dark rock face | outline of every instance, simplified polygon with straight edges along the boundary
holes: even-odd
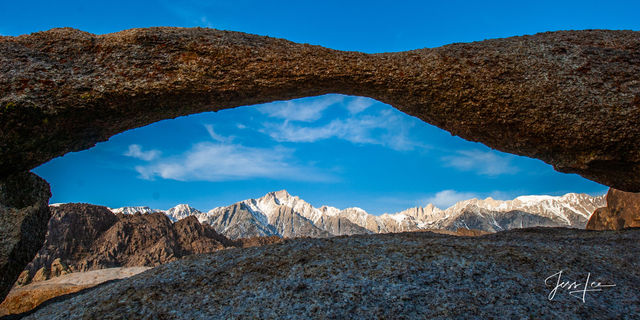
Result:
[[[36,256],[29,264],[26,269],[32,277],[41,269],[48,270],[56,259],[60,259],[62,263],[74,265],[85,256],[89,254],[92,246],[98,237],[118,222],[118,218],[106,207],[80,203],[71,203],[58,206],[51,206],[51,218],[48,225],[46,238],[44,244]],[[72,271],[77,271],[74,266]]]
[[[211,226],[200,224],[194,216],[189,217],[172,224],[170,220],[162,213],[122,215],[115,215],[105,207],[87,204],[64,204],[59,206],[51,207],[52,214],[44,246],[27,266],[22,276],[21,284],[29,283],[29,280],[44,280],[66,272],[86,271],[114,267],[155,266],[172,261],[190,254],[209,253],[237,244],[217,233]]]
[[[195,254],[212,252],[212,249],[220,249],[226,247],[230,247],[236,244],[222,235],[218,234],[212,226],[200,223],[195,216],[189,216],[178,221],[173,224],[174,229],[176,233],[178,242],[185,252],[191,254]]]
[[[51,195],[48,183],[33,173],[26,172],[12,175],[0,180],[0,300],[3,300],[27,263],[31,261],[42,245],[47,229],[47,222],[50,216],[48,202]]]
[[[330,93],[338,93],[372,97],[468,140],[478,141],[498,150],[541,159],[559,171],[577,173],[589,179],[626,191],[640,192],[640,90],[640,32],[596,30],[553,32],[395,53],[375,54],[344,52],[272,38],[210,29],[155,28],[127,30],[111,34],[97,35],[66,28],[15,37],[0,37],[0,177],[30,169],[65,153],[89,148],[117,133],[164,119],[200,112],[286,99]]]
[[[625,192],[611,188],[608,192],[606,197],[607,201],[607,207],[600,208],[594,211],[587,224],[586,229],[593,230],[620,230],[625,228],[640,227],[640,193]]]

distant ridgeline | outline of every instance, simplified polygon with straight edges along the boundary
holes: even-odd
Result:
[[[482,200],[474,199],[462,201],[444,210],[438,208],[431,204],[424,207],[411,208],[394,214],[372,215],[359,208],[339,209],[327,206],[317,208],[296,196],[292,196],[285,190],[271,192],[260,198],[244,200],[226,207],[219,207],[206,212],[201,212],[187,205],[182,204],[165,211],[141,207],[125,207],[111,210],[115,213],[163,212],[174,222],[189,216],[195,216],[202,223],[210,225],[219,233],[231,239],[274,235],[282,237],[321,237],[359,234],[399,232],[434,229],[455,231],[460,228],[473,229],[489,232],[494,232],[516,228],[537,227],[535,226],[584,228],[595,209],[606,206],[605,197],[570,193],[563,196],[522,196],[510,201],[502,201],[489,198]]]

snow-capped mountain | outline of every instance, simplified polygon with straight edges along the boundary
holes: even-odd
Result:
[[[192,215],[196,215],[196,216],[202,213],[202,212],[194,208],[187,204],[180,204],[176,206],[165,211],[165,213],[169,218],[172,222],[174,222]]]
[[[301,237],[305,236],[316,237],[327,237],[333,234],[315,225],[311,218],[321,219],[321,212],[300,198],[291,196],[286,190],[271,192],[261,198],[244,200],[228,207],[219,207],[198,216],[199,222],[211,224],[217,231],[232,239],[247,237],[278,235],[284,237]]]
[[[392,214],[372,215],[360,208],[340,209],[328,206],[315,207],[296,196],[292,196],[285,190],[271,192],[260,198],[244,200],[229,206],[215,208],[205,213],[199,211],[187,205],[179,205],[164,212],[174,221],[194,214],[200,222],[212,225],[217,231],[232,239],[257,236],[307,237],[321,237],[357,234],[399,232],[432,229],[456,230],[460,228],[475,229],[492,232],[516,228],[543,226],[584,228],[590,216],[595,209],[606,206],[605,197],[571,193],[561,196],[522,196],[512,200],[505,201],[488,198],[483,200],[473,199],[462,201],[444,210],[430,204],[424,207],[411,208]],[[112,211],[127,213],[161,211],[145,207],[124,207]]]
[[[112,212],[116,214],[118,213],[127,214],[135,214],[136,212],[145,213],[163,212],[162,210],[154,209],[149,208],[151,207],[145,206],[125,206],[127,207],[123,207],[115,209],[111,209]]]

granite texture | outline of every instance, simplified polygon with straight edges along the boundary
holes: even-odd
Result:
[[[498,150],[540,159],[562,172],[572,172],[617,189],[634,192],[640,192],[640,32],[600,30],[562,31],[393,53],[369,54],[339,51],[267,37],[211,29],[163,27],[127,30],[110,34],[96,35],[68,28],[57,29],[16,37],[0,37],[0,177],[30,169],[68,152],[86,149],[118,133],[158,121],[184,115],[233,107],[331,93],[371,97],[468,140],[481,142]]]
[[[194,256],[164,265],[116,283],[108,284],[67,300],[45,306],[26,319],[119,319],[124,318],[147,319],[373,319],[459,319],[463,318],[486,319],[637,319],[640,315],[640,262],[640,230],[608,231],[588,231],[572,229],[537,228],[508,231],[477,237],[458,237],[425,232],[394,234],[361,235],[323,239],[290,239],[282,243],[253,248],[223,250],[212,254]],[[582,301],[582,294],[569,295],[569,290],[558,289],[553,299],[548,300],[561,270],[561,281],[584,283],[589,273],[589,286],[595,281],[616,287],[601,287],[602,291],[588,291]]]

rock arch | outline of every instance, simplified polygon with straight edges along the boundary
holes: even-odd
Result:
[[[48,187],[27,171],[55,157],[88,148],[120,132],[164,119],[200,112],[329,93],[338,93],[371,97],[468,140],[481,142],[498,150],[541,159],[559,171],[577,173],[589,179],[626,191],[640,192],[640,32],[597,30],[554,32],[394,53],[369,54],[339,51],[267,37],[209,29],[161,28],[135,29],[104,35],[95,35],[68,28],[63,28],[16,37],[0,37],[0,199],[3,205],[0,215],[32,207],[31,213],[46,211]],[[30,201],[4,201],[21,193],[36,192],[40,197],[24,197]],[[3,278],[9,251],[22,248],[16,243],[2,253]],[[14,275],[9,273],[2,282],[6,284]]]
[[[338,93],[365,96],[379,100],[468,140],[477,141],[499,150],[540,159],[562,172],[575,172],[589,179],[626,191],[640,191],[640,32],[595,30],[554,32],[395,53],[369,54],[339,51],[267,37],[208,29],[161,28],[135,29],[104,35],[94,35],[66,27],[17,37],[0,37],[0,177],[31,169],[57,156],[91,147],[117,133],[160,120],[193,113],[328,93]]]

